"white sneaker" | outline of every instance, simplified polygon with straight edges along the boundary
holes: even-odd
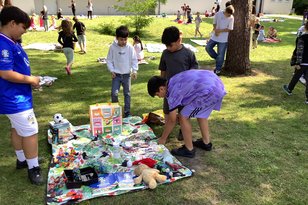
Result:
[[[302,75],[299,80],[302,84],[306,85],[306,81],[303,75]]]

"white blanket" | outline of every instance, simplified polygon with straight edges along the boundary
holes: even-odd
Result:
[[[189,40],[197,44],[198,45],[202,46],[206,46],[207,44],[207,40],[205,39],[191,39]]]
[[[58,50],[60,50],[58,49],[62,46],[56,43],[34,43],[23,47],[25,49],[44,50],[42,51]]]
[[[166,48],[167,47],[163,44],[157,44],[157,43],[155,44],[149,43],[145,45],[145,50],[146,48],[148,52],[153,53],[162,53]],[[194,52],[198,52],[198,50],[196,48],[189,44],[183,44],[184,46]]]

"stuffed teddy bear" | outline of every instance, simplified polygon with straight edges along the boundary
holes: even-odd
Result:
[[[157,182],[163,182],[168,178],[164,175],[161,175],[159,170],[152,168],[151,168],[144,164],[140,164],[135,168],[134,173],[137,177],[133,180],[135,184],[139,184],[143,181],[142,180],[147,184],[150,189],[152,189],[156,188],[157,184]]]

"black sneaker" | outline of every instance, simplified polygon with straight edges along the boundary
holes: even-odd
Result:
[[[188,157],[191,158],[195,157],[195,149],[191,150],[191,151],[187,149],[185,145],[182,146],[182,147],[175,149],[171,150],[171,154],[178,156]]]
[[[177,137],[178,142],[179,141],[183,141],[184,140],[183,135],[181,129],[180,129],[178,134]]]
[[[291,94],[292,96],[292,91],[289,90],[288,85],[283,85],[283,87],[282,88],[284,92],[290,96]]]
[[[29,178],[31,183],[36,185],[40,185],[43,184],[43,178],[41,172],[41,168],[39,167],[33,167],[32,169],[28,169],[28,178]]]
[[[29,167],[28,166],[27,161],[26,160],[22,161],[19,161],[17,158],[16,163],[16,169],[21,169]],[[38,163],[40,164],[44,162],[44,159],[40,157],[38,159]]]
[[[194,148],[195,147],[197,147],[203,149],[207,151],[211,151],[212,149],[212,144],[211,142],[207,144],[204,143],[202,139],[197,139],[199,140],[193,141]]]
[[[131,112],[126,112],[128,113],[124,113],[124,118],[130,117],[133,116],[129,113]]]

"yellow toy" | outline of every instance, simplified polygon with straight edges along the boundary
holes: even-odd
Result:
[[[137,177],[134,179],[134,183],[136,184],[140,184],[143,180],[150,189],[152,189],[156,188],[158,182],[162,183],[162,182],[166,181],[167,177],[164,175],[159,174],[160,172],[159,170],[152,168],[151,168],[144,164],[140,164],[135,168],[134,173]]]

